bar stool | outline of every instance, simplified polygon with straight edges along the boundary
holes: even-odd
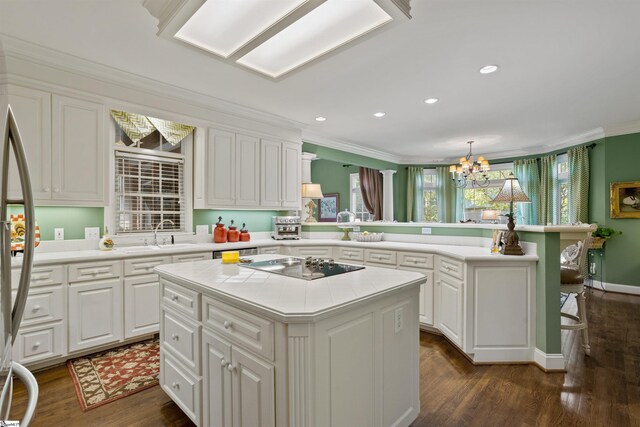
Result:
[[[573,266],[561,266],[561,280],[560,289],[561,293],[571,293],[576,294],[577,306],[577,315],[573,315],[561,311],[561,316],[574,320],[575,323],[560,326],[562,330],[582,330],[583,340],[582,346],[586,355],[590,357],[590,349],[588,333],[588,324],[586,310],[586,302],[584,285],[587,274],[587,253],[591,243],[592,238],[589,236],[583,241],[578,242],[579,254],[577,258],[578,262]]]

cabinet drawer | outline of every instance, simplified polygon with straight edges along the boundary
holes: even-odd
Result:
[[[64,283],[64,273],[62,265],[54,265],[52,266],[47,266],[33,267],[31,275],[30,284],[31,288],[43,286],[58,285]],[[18,287],[21,274],[21,268],[12,269],[12,277],[11,279],[12,289],[17,289]]]
[[[30,290],[27,299],[21,324],[21,326],[27,326],[46,322],[62,320],[65,312],[65,304],[64,290],[62,286],[58,286],[49,288],[35,288]],[[14,291],[12,295],[14,302],[17,291]]]
[[[124,272],[125,276],[129,276],[147,274],[152,273],[154,267],[165,264],[170,264],[172,261],[171,256],[161,256],[159,257],[149,257],[133,259],[128,259],[124,261]]]
[[[195,261],[210,260],[214,258],[212,252],[207,252],[205,253],[197,253],[177,255],[172,256],[172,260],[171,263],[176,263],[191,262]]]
[[[201,415],[201,380],[182,368],[178,362],[166,351],[161,351],[161,358],[160,381],[162,388],[172,399],[196,425],[200,425]]]
[[[360,261],[360,262],[364,261],[364,249],[360,248],[356,248],[338,247],[338,258],[344,260],[356,261]]]
[[[396,265],[397,255],[395,251],[391,251],[370,249],[366,249],[364,252],[364,259],[366,263],[382,264],[391,265]]]
[[[163,279],[161,279],[162,290],[161,297],[161,303],[168,307],[171,307],[193,319],[200,320],[200,296],[197,292]]]
[[[280,247],[264,247],[262,248],[258,248],[258,253],[261,254],[280,254]]]
[[[274,358],[274,322],[221,303],[207,297],[203,297],[203,325],[213,328],[213,330],[247,348],[271,360]]]
[[[440,257],[440,264],[439,268],[440,272],[461,280],[464,280],[464,262],[444,257]]]
[[[20,363],[30,363],[55,357],[62,356],[64,352],[63,346],[65,342],[63,323],[58,321],[58,323],[41,326],[25,328],[21,328],[16,338],[13,348],[13,354],[16,360]]]
[[[121,273],[121,261],[105,261],[103,262],[97,262],[74,264],[69,265],[69,283],[93,280],[116,278],[120,277]]]
[[[304,258],[308,257],[328,259],[333,257],[333,248],[329,247],[311,246],[313,247],[292,247],[292,253],[296,256],[302,257]]]
[[[200,375],[200,325],[166,309],[161,312],[161,341],[163,347],[172,351],[173,355],[196,374]]]
[[[398,265],[403,266],[421,268],[433,269],[434,265],[434,254],[427,254],[404,252],[398,252]]]

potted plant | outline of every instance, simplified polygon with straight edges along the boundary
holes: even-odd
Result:
[[[616,235],[622,234],[622,232],[609,228],[598,225],[597,229],[591,233],[593,238],[591,245],[591,248],[597,249],[602,248],[605,242],[610,238]]]

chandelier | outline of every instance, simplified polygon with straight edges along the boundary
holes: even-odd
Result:
[[[465,157],[461,157],[459,161],[459,165],[451,165],[449,170],[453,180],[457,188],[465,188],[469,184],[473,187],[486,187],[490,183],[488,174],[490,167],[489,162],[482,156],[478,156],[477,160],[473,158],[472,149],[472,145],[475,141],[468,141],[469,147],[469,152]]]

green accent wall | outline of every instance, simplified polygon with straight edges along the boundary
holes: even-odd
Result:
[[[196,225],[209,225],[209,233],[211,233],[211,225],[217,222],[219,216],[222,216],[222,222],[228,227],[232,218],[235,224],[239,230],[243,222],[247,224],[247,229],[251,232],[263,232],[272,230],[272,217],[286,214],[285,212],[273,211],[259,211],[237,210],[202,210],[198,209],[193,212],[194,233]]]
[[[78,239],[85,239],[85,227],[99,227],[101,235],[104,231],[104,208],[96,207],[35,207],[36,222],[40,230],[41,240],[54,240],[54,228],[64,228],[65,240]],[[7,209],[9,214],[19,214],[24,212],[23,206],[11,206]]]

